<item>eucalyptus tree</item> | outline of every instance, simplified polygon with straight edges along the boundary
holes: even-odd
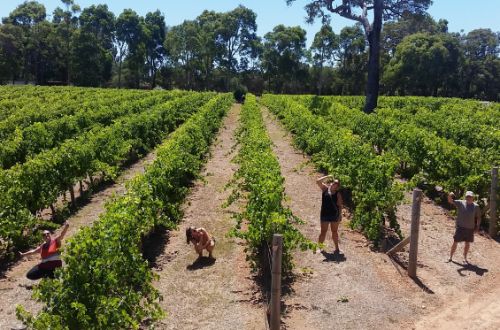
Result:
[[[229,12],[219,14],[217,23],[216,32],[217,61],[220,66],[224,68],[226,77],[225,82],[225,89],[229,88],[229,80],[239,72],[247,70],[250,62],[258,56],[258,52],[256,48],[258,44],[257,27],[256,20],[257,14],[251,10],[241,5]]]
[[[389,63],[384,74],[384,80],[394,92],[401,94],[416,95],[449,96],[451,87],[459,80],[457,75],[461,56],[460,51],[460,47],[458,39],[446,34],[415,33],[405,38],[396,48],[396,53]]]
[[[367,75],[366,71],[368,54],[367,53],[367,44],[362,27],[358,24],[352,26],[344,27],[341,31],[339,37],[338,64],[337,71],[341,86],[339,92],[344,95],[359,95],[363,93],[363,88],[367,80]]]
[[[330,22],[331,14],[335,14],[360,23],[364,29],[365,37],[369,45],[368,74],[366,89],[366,98],[364,111],[368,113],[372,112],[377,105],[379,89],[380,71],[380,38],[383,21],[397,19],[407,12],[418,13],[422,13],[429,7],[432,2],[431,0],[344,0],[340,1],[332,0],[311,0],[305,7],[307,14],[307,21],[311,23],[317,18],[321,19],[324,24]],[[287,4],[292,4],[295,0],[286,0]],[[374,16],[372,22],[370,22],[370,16]]]
[[[82,11],[79,18],[80,29],[73,39],[72,48],[72,62],[74,75],[79,77],[75,78],[77,85],[94,86],[98,86],[103,85],[111,79],[113,62],[113,58],[116,53],[114,42],[115,38],[116,18],[114,14],[108,9],[107,5],[92,5]]]
[[[47,15],[45,6],[37,1],[25,1],[14,9],[8,16],[2,19],[3,25],[11,25],[19,27],[15,33],[16,37],[19,37],[22,44],[21,48],[22,52],[22,73],[18,74],[21,76],[27,81],[33,78],[37,81],[37,65],[41,50],[35,47],[36,42],[33,35],[38,34],[39,30],[47,30],[39,27],[39,24],[44,23]]]
[[[23,40],[23,31],[21,27],[10,24],[0,25],[0,83],[2,83],[11,80],[13,83],[19,76],[23,66],[23,58],[24,48],[22,40]]]
[[[325,65],[333,66],[338,58],[339,44],[340,40],[338,35],[333,30],[330,25],[323,25],[320,30],[316,33],[310,49],[313,65],[317,72],[316,85],[317,93],[321,95],[325,82],[325,76],[324,67]]]
[[[495,33],[489,29],[476,29],[471,31],[462,37],[463,61],[460,66],[461,76],[461,81],[460,85],[462,89],[460,93],[462,97],[473,98],[480,98],[500,102],[500,32]]]
[[[299,26],[291,27],[287,27],[283,25],[277,25],[272,31],[265,34],[263,46],[262,63],[264,74],[267,79],[269,88],[278,93],[289,92],[296,91],[305,81],[307,70],[305,67],[306,53],[305,42],[306,44],[306,31]]]
[[[116,35],[117,51],[116,60],[118,63],[119,87],[121,87],[122,73],[122,63],[126,59],[128,68],[132,74],[132,78],[131,85],[136,88],[139,87],[140,81],[140,72],[142,69],[144,63],[145,53],[145,38],[145,28],[144,19],[131,9],[126,9],[118,16],[116,23]]]
[[[65,76],[66,84],[70,84],[70,75],[71,77],[70,63],[71,51],[70,46],[72,35],[78,28],[78,17],[76,16],[81,10],[80,6],[75,4],[74,0],[60,0],[64,5],[66,10],[59,7],[56,8],[53,13],[53,23],[56,24],[56,31],[64,42],[64,47],[61,48],[64,50],[65,67],[64,69],[66,74]]]
[[[199,55],[200,53],[200,46],[198,42],[198,29],[197,22],[192,20],[186,20],[181,24],[170,28],[167,33],[165,43],[165,47],[167,55],[167,66],[171,69],[172,73],[168,78],[174,81],[175,87],[186,89],[195,89],[199,74],[201,71],[201,67]]]
[[[164,45],[166,37],[166,27],[164,15],[158,10],[156,11],[147,13],[144,20],[145,30],[145,39],[147,71],[150,78],[152,88],[156,87],[156,78],[157,72],[164,61],[166,53]]]

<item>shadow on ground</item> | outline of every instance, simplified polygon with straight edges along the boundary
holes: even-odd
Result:
[[[479,267],[479,266],[469,263],[459,263],[455,261],[451,261],[462,268],[456,269],[460,276],[465,276],[467,275],[463,273],[466,271],[475,273],[479,276],[483,276],[487,271],[488,273],[488,269]]]
[[[435,292],[422,282],[418,277],[414,278],[409,277],[416,283],[414,284],[416,284],[426,293],[430,294],[434,294]]]
[[[166,228],[162,227],[158,227],[150,234],[144,239],[142,244],[143,256],[149,263],[149,267],[154,268],[159,268],[159,262],[158,257],[162,255],[164,248],[169,241],[169,232]]]
[[[401,260],[399,254],[395,254],[388,257],[398,271],[401,276],[406,276],[406,273],[408,269],[408,261],[404,260]],[[421,281],[418,277],[414,278],[410,277],[414,282],[416,284],[425,292],[429,294],[434,294],[435,292],[429,287]],[[421,268],[425,266],[422,265],[417,263],[417,267]],[[399,268],[400,267],[406,272],[401,272]]]
[[[329,253],[325,251],[322,251],[321,254],[326,258],[322,261],[325,262],[333,262],[337,263],[344,262],[347,260],[344,254],[340,253]]]
[[[215,264],[216,260],[215,258],[205,257],[204,256],[196,259],[192,264],[187,266],[186,269],[190,270],[191,271],[202,269],[208,267],[209,267]]]

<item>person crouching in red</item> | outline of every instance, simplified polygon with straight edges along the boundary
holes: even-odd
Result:
[[[26,275],[29,280],[36,280],[42,278],[54,278],[54,271],[58,268],[62,266],[61,256],[59,250],[61,246],[61,242],[67,231],[69,226],[68,222],[65,222],[64,227],[60,234],[56,238],[52,238],[51,234],[47,229],[43,233],[45,242],[36,248],[24,253],[19,253],[24,256],[40,253],[41,255],[42,261],[31,269]]]

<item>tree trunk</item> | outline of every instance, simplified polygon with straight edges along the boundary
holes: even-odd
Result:
[[[66,77],[66,85],[69,86],[70,84],[70,39],[69,22],[67,28],[66,55],[66,70],[67,68]]]
[[[154,89],[156,86],[156,68],[153,60],[151,67],[151,76],[152,74],[151,81],[151,89]]]
[[[69,57],[68,55],[68,59],[66,63],[67,69],[66,85],[69,86],[70,84],[70,70]]]
[[[51,219],[54,220],[56,216],[56,210],[53,203],[52,205],[51,203],[50,207],[51,211]]]
[[[324,79],[324,75],[323,60],[323,56],[322,56],[320,68],[319,74],[318,85],[318,95],[322,96],[322,90]]]
[[[118,87],[120,90],[121,86],[121,80],[122,64],[122,60],[121,57],[119,61],[118,76]]]
[[[89,185],[89,189],[91,189],[95,188],[96,183],[92,175],[90,174],[88,174]]]
[[[68,187],[70,188],[69,189],[71,200],[71,204],[72,208],[75,208],[76,206],[76,202],[75,198],[74,189],[72,185]]]
[[[152,76],[152,80],[151,89],[155,89],[156,87],[156,70],[154,70]]]
[[[374,19],[372,28],[368,35],[369,47],[368,76],[366,88],[366,97],[364,111],[366,113],[371,113],[377,106],[379,88],[380,66],[380,37],[382,25],[383,0],[374,0]]]

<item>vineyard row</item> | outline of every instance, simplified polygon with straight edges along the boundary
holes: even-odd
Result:
[[[24,248],[38,240],[36,211],[46,208],[56,202],[59,196],[73,190],[73,186],[79,181],[88,178],[92,179],[95,174],[103,174],[111,178],[115,177],[122,163],[126,160],[138,154],[144,154],[161,141],[167,133],[171,132],[198,110],[201,105],[214,97],[215,93],[194,93],[166,102],[157,104],[139,113],[127,116],[104,128],[99,127],[85,133],[74,139],[69,139],[56,148],[42,152],[25,163],[16,165],[7,170],[0,170],[0,211],[0,237],[6,246],[4,250],[11,251]]]
[[[284,182],[279,163],[271,147],[271,142],[265,128],[260,108],[254,95],[248,95],[241,113],[241,125],[239,130],[238,139],[240,149],[236,158],[239,168],[235,175],[235,182],[238,184],[229,200],[233,200],[239,193],[240,188],[246,192],[245,197],[246,205],[242,213],[238,214],[236,228],[232,231],[233,235],[245,239],[247,243],[247,250],[252,268],[265,275],[270,275],[270,248],[272,244],[273,234],[283,234],[283,254],[282,265],[284,274],[290,274],[293,266],[292,249],[299,247],[303,249],[314,248],[315,245],[305,238],[294,225],[303,222],[292,214],[291,210],[283,205],[285,199]]]
[[[164,315],[158,304],[159,294],[152,284],[155,276],[142,255],[141,242],[158,226],[174,227],[181,218],[181,205],[188,191],[190,183],[198,175],[211,142],[219,128],[223,117],[232,102],[232,97],[226,93],[212,99],[206,104],[170,136],[166,142],[157,149],[157,158],[144,174],[139,175],[129,182],[127,192],[124,196],[118,197],[106,206],[106,211],[94,225],[80,230],[66,245],[64,256],[66,266],[59,271],[55,280],[43,281],[36,291],[36,295],[46,306],[37,316],[32,316],[21,307],[17,309],[18,316],[32,329],[138,329],[144,319],[155,321]]]

